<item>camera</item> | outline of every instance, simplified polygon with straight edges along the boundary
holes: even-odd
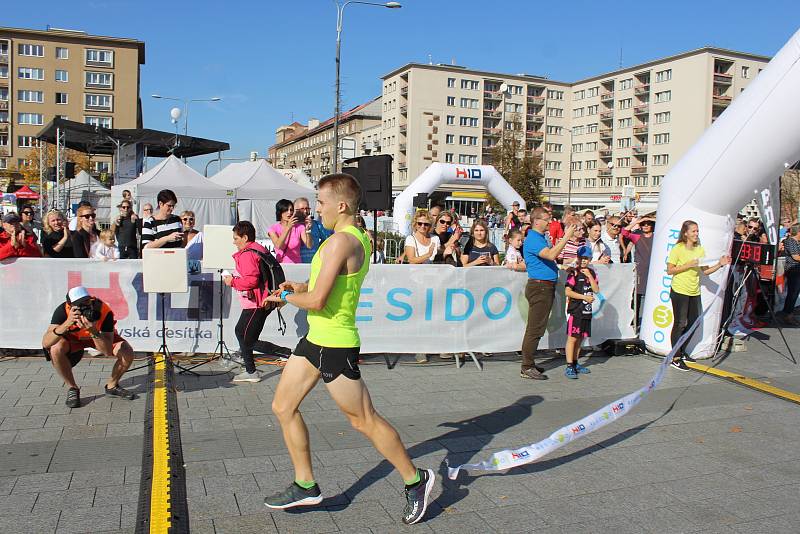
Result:
[[[304,211],[295,211],[294,215],[298,223],[303,224],[305,224],[306,219],[306,215]]]
[[[78,305],[74,306],[78,313],[89,321],[92,322],[96,321],[99,317],[99,313],[94,307],[91,302]]]

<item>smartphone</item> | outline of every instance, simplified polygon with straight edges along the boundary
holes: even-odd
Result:
[[[305,212],[303,211],[295,211],[294,214],[295,219],[296,218],[297,222],[301,224],[305,224],[306,218]]]

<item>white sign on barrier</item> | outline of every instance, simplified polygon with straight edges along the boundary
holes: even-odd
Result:
[[[363,285],[357,317],[363,353],[507,352],[520,350],[528,312],[524,291],[528,276],[499,267],[458,268],[442,265],[373,265]],[[160,344],[161,300],[144,292],[141,260],[97,262],[91,260],[23,258],[0,264],[0,298],[6,310],[0,335],[0,347],[38,349],[55,307],[64,301],[68,288],[83,284],[94,295],[110,305],[117,320],[117,330],[139,351],[155,351]],[[216,345],[216,327],[219,314],[219,278],[211,271],[189,277],[189,293],[166,295],[167,346],[174,352],[213,352]],[[596,265],[601,293],[595,301],[591,343],[598,344],[608,338],[629,338],[634,336],[631,302],[634,282],[633,264]],[[288,304],[282,310],[288,326],[286,336],[279,335],[274,312],[267,320],[261,339],[292,348],[307,331],[306,313]],[[540,344],[541,348],[564,347],[566,321],[562,273],[547,331]],[[232,328],[240,315],[238,297],[231,299],[227,287],[223,315],[226,343],[232,348],[238,347]],[[288,280],[307,280],[310,265],[289,265],[284,266]]]

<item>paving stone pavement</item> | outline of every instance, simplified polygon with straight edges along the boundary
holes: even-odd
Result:
[[[404,531],[448,533],[715,532],[800,532],[800,406],[705,374],[670,371],[662,384],[629,415],[535,463],[504,473],[462,473],[456,481],[443,480],[445,456],[454,464],[482,460],[495,451],[529,444],[646,383],[656,368],[657,360],[647,356],[606,358],[598,354],[587,359],[592,373],[575,381],[564,378],[561,358],[544,359],[551,380],[540,382],[518,379],[518,360],[512,355],[487,356],[482,373],[470,364],[460,368],[433,355],[428,365],[416,365],[410,356],[388,371],[378,356],[361,367],[377,410],[395,425],[418,466],[434,468],[439,477],[427,521],[409,528],[399,523],[404,501],[401,479],[359,433],[355,432],[334,406],[321,383],[301,407],[309,427],[316,477],[326,498],[320,507],[294,512],[268,512],[262,499],[292,481],[291,465],[270,405],[281,369],[264,365],[265,380],[258,384],[235,384],[213,364],[202,368],[201,377],[179,375],[176,381],[192,533],[303,532],[395,533]],[[0,532],[133,532],[140,471],[144,399],[128,402],[98,398],[110,363],[104,360],[85,361],[76,368],[85,401],[79,410],[64,407],[65,391],[46,362],[35,358],[7,358],[0,363]],[[717,359],[712,364],[800,393],[800,372],[775,329],[764,329],[747,342],[748,351]],[[126,378],[125,387],[144,389],[145,370]],[[800,347],[800,329],[784,329],[790,347]]]

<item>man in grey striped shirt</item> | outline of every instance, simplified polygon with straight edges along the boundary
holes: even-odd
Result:
[[[158,207],[154,215],[145,219],[142,226],[141,238],[142,248],[181,248],[183,236],[181,218],[173,214],[177,201],[175,193],[168,188],[159,192],[157,196]]]

